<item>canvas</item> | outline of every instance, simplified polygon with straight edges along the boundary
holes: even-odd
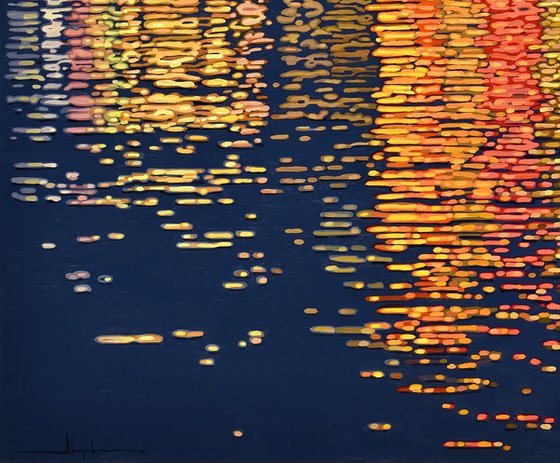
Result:
[[[560,278],[560,7],[552,0],[6,0],[1,3],[0,234],[0,462],[269,463],[560,463],[557,422]]]

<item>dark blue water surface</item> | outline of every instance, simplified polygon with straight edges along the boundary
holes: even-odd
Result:
[[[517,410],[521,399],[529,412],[551,417],[559,409],[557,375],[544,375],[527,364],[514,364],[510,355],[519,350],[537,353],[545,364],[554,364],[554,353],[541,350],[542,327],[528,324],[519,337],[486,339],[484,347],[503,351],[504,361],[480,368],[476,374],[496,381],[501,386],[450,398],[416,394],[397,394],[392,380],[362,380],[360,370],[383,369],[384,360],[393,356],[381,350],[344,348],[345,338],[311,335],[311,325],[357,325],[379,319],[361,294],[341,287],[347,276],[325,273],[329,255],[312,252],[312,231],[319,228],[320,212],[337,209],[321,202],[322,196],[337,195],[341,204],[357,204],[360,209],[372,208],[374,190],[356,181],[347,190],[333,191],[320,181],[309,195],[287,187],[284,195],[262,196],[259,185],[228,186],[226,192],[237,201],[232,206],[174,207],[174,196],[150,191],[161,201],[157,209],[176,209],[172,222],[189,221],[209,230],[253,229],[258,235],[231,248],[197,252],[177,250],[178,233],[162,230],[154,208],[70,207],[62,203],[22,203],[9,197],[15,189],[9,178],[23,174],[12,167],[16,161],[58,162],[58,170],[38,173],[63,183],[65,171],[79,171],[80,182],[97,183],[135,170],[118,162],[112,167],[101,166],[91,154],[73,149],[89,137],[63,134],[69,123],[64,117],[48,122],[59,130],[49,143],[36,143],[22,135],[11,141],[13,127],[27,125],[13,105],[3,105],[1,120],[0,199],[0,327],[1,333],[0,460],[4,462],[67,462],[80,461],[292,463],[368,462],[469,463],[473,462],[550,463],[558,461],[558,431],[505,431],[502,424],[477,422],[440,408],[441,403],[450,400],[459,408],[500,411]],[[307,143],[269,142],[241,154],[243,163],[268,167],[269,185],[277,185],[280,175],[274,172],[279,156],[292,156],[296,165],[315,166],[321,155],[332,153],[332,144],[356,141],[365,129],[351,125],[347,132],[324,131]],[[215,143],[228,135],[204,130],[212,141],[199,147],[196,157],[178,156],[168,144],[159,152],[144,151],[144,167],[218,167],[224,156]],[[236,268],[248,267],[235,256],[240,251],[263,251],[266,258],[253,264],[282,267],[283,276],[270,276],[267,286],[252,285],[245,291],[225,291],[221,286]],[[166,337],[161,345],[106,346],[93,341],[98,334],[157,333]],[[441,442],[453,440],[498,440],[512,444],[512,451],[443,449]],[[64,274],[80,269],[90,271],[93,293],[75,295]],[[259,136],[265,141],[274,133],[293,133],[300,121],[270,120]],[[264,70],[265,82],[276,82],[286,66],[273,49]],[[252,328],[266,331],[263,345],[240,349],[236,344]],[[171,331],[181,328],[205,330],[205,338],[183,341],[172,338]],[[214,368],[199,366],[209,342],[221,346]],[[382,266],[372,266],[360,271],[365,281],[390,281]],[[285,91],[269,87],[266,91],[272,114],[285,99]],[[295,246],[283,228],[302,227],[305,246]],[[356,307],[359,314],[349,322],[336,314],[339,307]],[[388,422],[393,426],[390,432],[372,432],[366,427],[369,422]],[[86,245],[75,242],[77,235],[100,234],[100,242]],[[530,383],[538,395],[520,399],[519,388]],[[351,242],[371,248],[372,238],[364,232]],[[95,283],[96,276],[109,273],[115,280],[110,286]],[[267,28],[267,35],[278,40],[282,31],[275,22]],[[129,135],[104,136],[112,145],[128,141]],[[403,366],[404,377],[413,383],[419,370]],[[115,231],[127,234],[123,241],[107,241],[106,234]],[[353,148],[352,155],[370,156],[372,147]],[[318,307],[321,314],[314,318],[304,315],[304,307]],[[147,145],[161,133],[134,136]],[[270,16],[275,16],[284,4],[271,1]],[[56,250],[43,251],[41,242],[56,242]],[[256,212],[259,218],[251,223],[244,219],[245,212]],[[2,100],[14,91],[4,79]],[[365,178],[368,168],[362,163],[353,169]],[[7,22],[3,18],[2,43],[8,42]],[[244,429],[242,439],[232,438],[233,429]],[[380,85],[380,79],[371,77],[368,86]],[[7,73],[7,60],[1,60],[2,75]]]

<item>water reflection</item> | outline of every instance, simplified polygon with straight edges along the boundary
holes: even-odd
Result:
[[[312,334],[339,336],[350,349],[370,349],[375,367],[355,372],[358,380],[393,381],[395,392],[433,395],[433,409],[456,410],[460,420],[476,417],[468,434],[481,437],[474,440],[440,440],[444,448],[511,449],[515,446],[476,426],[491,420],[502,429],[551,430],[556,418],[532,410],[528,404],[473,411],[437,398],[500,388],[492,372],[500,362],[511,361],[511,383],[517,387],[514,370],[523,361],[544,375],[556,374],[556,366],[535,352],[557,351],[559,250],[558,161],[557,7],[553,2],[465,0],[455,1],[285,1],[274,15],[267,1],[183,0],[47,0],[42,3],[22,1],[9,4],[9,103],[27,122],[13,127],[13,141],[52,142],[54,137],[71,137],[75,148],[70,156],[91,156],[107,173],[103,181],[92,181],[90,172],[75,172],[68,153],[52,153],[52,163],[17,158],[12,179],[14,200],[32,203],[44,201],[75,207],[153,208],[159,229],[176,237],[176,252],[207,253],[209,265],[224,249],[235,248],[239,263],[227,280],[216,274],[216,293],[256,290],[282,277],[284,270],[262,252],[263,241],[251,222],[260,219],[253,207],[307,208],[320,201],[320,214],[310,218],[315,230],[297,223],[266,223],[283,231],[283,237],[301,256],[322,266],[346,297],[347,306],[330,308],[345,324],[335,327],[321,307],[304,307]],[[166,334],[143,333],[130,326],[119,332],[99,333],[97,344],[162,344]],[[73,287],[77,297],[95,296],[95,285],[88,270],[68,273],[66,279],[83,281]],[[516,340],[529,323],[541,324],[540,347],[526,351]],[[107,239],[126,243],[125,234],[117,230],[104,236],[93,230],[75,241],[92,247]],[[169,327],[171,343],[207,336],[199,327]],[[243,349],[261,344],[269,327],[250,330],[236,345]],[[207,344],[199,365],[219,368],[220,344]],[[243,211],[244,226],[240,227],[226,210],[239,201],[252,206]],[[395,432],[394,423],[375,421],[363,426],[370,431]],[[503,351],[495,349],[494,337],[512,339]],[[192,209],[208,210],[206,217],[190,218]],[[97,275],[97,283],[113,283],[112,275]],[[532,387],[520,387],[519,397],[533,394]],[[222,218],[218,229],[207,218]],[[51,242],[41,245],[45,251],[57,248]]]

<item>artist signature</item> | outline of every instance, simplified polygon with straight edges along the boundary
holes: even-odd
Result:
[[[35,454],[67,455],[81,454],[83,460],[85,460],[88,455],[116,453],[134,453],[139,455],[145,453],[146,449],[103,448],[97,448],[94,444],[94,439],[90,438],[89,446],[85,447],[77,447],[74,443],[74,437],[70,434],[66,433],[64,443],[64,448],[59,450],[24,450],[18,451],[18,453]]]

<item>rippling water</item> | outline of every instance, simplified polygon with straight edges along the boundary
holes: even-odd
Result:
[[[557,380],[560,211],[558,186],[560,29],[556,2],[467,0],[370,2],[365,0],[243,1],[209,0],[8,0],[5,5],[3,76],[1,258],[5,276],[1,288],[2,370],[1,461],[99,461],[402,462],[557,462]]]

